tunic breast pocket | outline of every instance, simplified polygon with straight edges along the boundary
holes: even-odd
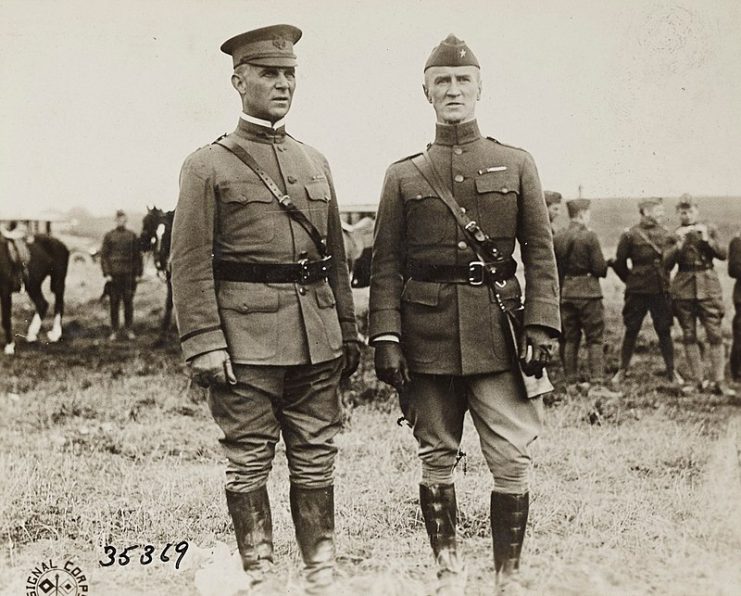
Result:
[[[486,232],[493,237],[508,236],[514,237],[516,231],[518,211],[519,179],[511,176],[504,176],[499,173],[489,173],[476,177],[475,182],[480,219],[480,223]]]
[[[329,183],[325,180],[313,180],[305,185],[307,196],[308,210],[307,214],[313,224],[320,232],[325,239],[327,234],[328,208],[331,197]]]
[[[220,229],[227,239],[238,240],[249,245],[265,244],[272,241],[275,235],[275,223],[274,219],[276,210],[280,208],[277,204],[274,197],[262,183],[249,181],[233,181],[235,182],[219,183],[219,223]]]
[[[404,208],[404,212],[406,223],[406,235],[409,245],[428,245],[437,243],[448,237],[455,239],[455,221],[442,200],[429,187],[418,184],[402,184],[401,190]]]

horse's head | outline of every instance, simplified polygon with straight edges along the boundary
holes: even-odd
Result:
[[[156,207],[147,207],[148,210],[142,221],[142,230],[139,237],[140,249],[144,252],[151,251],[156,243],[157,239],[157,231],[158,227],[162,222],[165,215],[163,211]]]

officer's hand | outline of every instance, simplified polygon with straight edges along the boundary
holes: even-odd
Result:
[[[375,369],[378,379],[394,387],[398,391],[402,389],[405,383],[411,382],[410,375],[406,360],[403,354],[399,343],[390,341],[375,342]]]
[[[344,364],[341,376],[343,378],[348,378],[358,369],[361,354],[359,342],[353,341],[347,341],[343,343],[343,354]]]
[[[191,379],[201,387],[206,387],[217,385],[236,384],[237,380],[234,374],[232,365],[227,350],[221,349],[196,356],[190,362],[190,367]]]
[[[111,282],[113,279],[111,275],[105,275],[104,278],[105,282]]]
[[[709,234],[708,230],[707,225],[703,224],[696,224],[695,229],[696,231],[700,233],[701,239],[706,242],[709,240]]]
[[[537,378],[541,378],[545,366],[550,362],[554,348],[554,340],[549,329],[536,325],[528,325],[525,328],[522,338],[519,352],[520,364],[524,373],[529,376],[533,375]]]

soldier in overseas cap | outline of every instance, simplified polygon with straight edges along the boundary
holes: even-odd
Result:
[[[291,25],[277,25],[243,33],[226,41],[220,49],[231,56],[234,70],[230,80],[240,96],[242,112],[236,130],[188,156],[182,168],[172,241],[172,279],[175,310],[183,352],[195,381],[207,387],[210,411],[225,436],[221,439],[227,458],[226,498],[249,587],[261,582],[274,557],[271,512],[266,484],[279,437],[285,440],[290,480],[290,505],[309,593],[323,593],[332,588],[335,563],[333,470],[337,450],[333,438],[342,426],[338,384],[341,376],[350,376],[359,363],[359,346],[336,195],[327,161],[321,153],[286,134],[285,121],[296,85],[294,47],[302,32]]]
[[[662,225],[664,206],[661,198],[653,197],[641,200],[638,205],[640,217],[640,222],[624,231],[619,239],[615,258],[609,262],[617,275],[626,286],[624,304],[622,313],[625,330],[621,348],[620,367],[612,380],[615,386],[622,384],[627,375],[639,333],[646,314],[650,313],[654,329],[658,337],[659,346],[666,368],[666,377],[672,383],[683,384],[683,379],[675,369],[673,341],[671,335],[673,317],[669,286],[670,280],[665,261],[668,250],[675,244],[675,237]]]
[[[535,164],[529,153],[481,135],[474,114],[482,89],[479,63],[469,46],[452,34],[435,47],[425,65],[423,92],[436,113],[435,140],[427,152],[400,160],[388,167],[381,196],[374,240],[369,310],[371,340],[374,347],[377,378],[398,388],[403,414],[413,428],[421,460],[420,505],[438,568],[439,594],[464,594],[465,568],[456,543],[456,494],[453,476],[467,410],[471,412],[492,477],[491,518],[495,566],[499,588],[515,585],[529,508],[529,445],[541,431],[542,398],[527,399],[518,363],[538,375],[549,360],[560,329],[557,274],[548,214]],[[520,305],[520,291],[512,255],[518,237],[525,269],[524,333],[519,336],[523,345],[514,346],[504,310]],[[473,222],[465,232],[460,218]]]
[[[600,280],[606,276],[607,266],[597,234],[588,227],[591,215],[591,202],[587,199],[574,199],[566,203],[570,221],[569,226],[557,233],[554,239],[555,254],[559,272],[561,295],[561,315],[564,342],[562,355],[564,370],[570,392],[574,391],[577,381],[579,349],[583,333],[586,339],[589,369],[589,382],[604,395],[608,392],[603,385],[604,377],[604,308]]]
[[[682,329],[683,339],[689,374],[694,386],[686,388],[708,388],[718,395],[734,398],[736,392],[725,383],[725,357],[721,325],[724,312],[722,290],[718,276],[713,264],[714,259],[725,260],[727,256],[726,248],[721,244],[716,225],[699,221],[699,207],[695,199],[689,194],[683,194],[675,207],[681,224],[675,231],[676,242],[667,253],[666,260],[668,271],[678,265],[678,270],[671,283],[671,291],[674,313]],[[704,325],[706,341],[709,345],[711,368],[711,383],[706,383],[704,376],[704,367],[697,334],[697,319]]]

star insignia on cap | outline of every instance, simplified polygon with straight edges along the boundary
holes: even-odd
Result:
[[[279,36],[275,36],[272,41],[273,45],[277,48],[281,50],[285,49],[285,48],[287,44],[286,40]]]
[[[461,58],[465,57],[466,53],[467,53],[465,48],[462,48],[459,52]]]

